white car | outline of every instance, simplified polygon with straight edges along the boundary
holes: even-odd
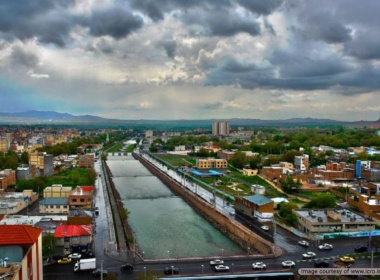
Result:
[[[290,260],[286,260],[288,261],[283,261],[282,263],[282,267],[285,268],[291,268],[295,267],[295,262],[294,262]]]
[[[309,243],[307,241],[303,240],[299,241],[298,240],[298,244],[302,246],[307,247],[309,246]]]
[[[261,229],[265,231],[268,231],[269,229],[269,227],[265,225],[261,226]]]
[[[316,254],[313,252],[309,252],[305,253],[302,255],[304,259],[312,259],[316,257]]]
[[[262,262],[255,262],[257,263],[253,263],[252,266],[253,269],[266,269],[266,264],[265,264]]]
[[[319,246],[318,245],[319,250],[331,250],[333,249],[333,245],[326,243],[324,244],[323,244]]]
[[[224,263],[224,261],[220,259],[217,259],[210,261],[210,265],[212,266],[225,264]]]
[[[75,259],[80,259],[82,257],[81,254],[77,253],[72,253],[74,254],[70,254],[69,253],[68,258]]]
[[[225,271],[229,271],[229,266],[222,265],[218,265],[214,267],[215,271],[220,272]]]

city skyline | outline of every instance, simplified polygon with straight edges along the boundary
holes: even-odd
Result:
[[[141,119],[211,119],[250,118],[254,119],[325,118],[344,121],[379,120],[380,102],[378,97],[380,86],[380,43],[378,11],[380,2],[372,0],[362,3],[358,1],[343,1],[257,0],[189,1],[171,0],[153,1],[143,0],[115,1],[111,0],[93,1],[77,1],[43,0],[39,1],[7,1],[0,4],[0,91],[1,99],[0,112],[21,112],[29,110],[52,111],[77,115],[89,115],[126,120]]]

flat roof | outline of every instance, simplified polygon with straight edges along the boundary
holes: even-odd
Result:
[[[295,210],[299,215],[303,217],[309,221],[313,223],[335,223],[339,222],[344,223],[354,223],[352,222],[361,223],[365,222],[372,223],[367,218],[363,216],[358,213],[348,210],[344,209],[330,209],[326,211],[332,211],[336,212],[336,214],[340,215],[340,219],[335,220],[329,217],[325,211],[326,210],[319,210],[301,209],[297,209],[299,210]]]

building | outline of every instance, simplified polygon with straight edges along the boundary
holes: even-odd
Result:
[[[8,186],[15,186],[16,182],[16,173],[14,170],[10,169],[7,169],[0,171],[0,190],[7,190]]]
[[[210,158],[208,159],[197,159],[196,162],[196,167],[200,169],[204,169],[219,168],[217,169],[227,168],[228,166],[228,161],[224,159],[218,159]]]
[[[31,280],[43,280],[43,270],[42,247],[42,229],[28,225],[0,225],[0,279],[15,279],[22,280],[26,279]]]
[[[69,205],[71,210],[81,210],[90,209],[92,208],[93,198],[93,192],[94,188],[91,186],[86,186],[80,187],[78,186],[77,188],[71,191],[68,198],[69,198]]]
[[[305,154],[301,156],[295,156],[294,162],[294,166],[296,170],[302,173],[306,173],[308,171],[309,167],[309,156],[306,154]]]
[[[39,202],[39,213],[42,214],[68,214],[69,208],[68,202],[68,198],[45,198],[40,201]]]
[[[88,224],[86,225],[61,225],[57,226],[54,235],[57,239],[57,246],[62,246],[64,254],[75,252],[89,251],[91,250],[92,236],[92,224]]]
[[[33,153],[29,153],[29,164],[35,166],[40,170],[41,174],[45,176],[49,176],[53,175],[54,171],[53,160],[53,156],[42,152],[31,152]]]
[[[17,213],[38,199],[38,194],[34,192],[31,190],[25,190],[21,193],[22,192],[4,192],[0,193],[0,215],[15,214]]]
[[[228,136],[230,132],[230,123],[227,121],[219,121],[221,122],[216,121],[212,123],[212,135],[217,135]]]
[[[222,150],[217,152],[217,157],[218,157],[222,159],[230,160],[233,156],[235,153],[235,151],[230,151]]]
[[[249,169],[243,168],[243,170],[242,171],[244,176],[253,176],[257,175],[258,171],[257,169]]]
[[[318,239],[318,237],[329,233],[346,232],[352,232],[369,231],[375,229],[375,222],[371,221],[365,216],[352,211],[339,209],[323,209],[319,210],[297,209],[293,210],[297,217],[298,225],[298,230],[310,237],[312,239]]]
[[[17,180],[28,180],[32,179],[32,172],[31,167],[27,164],[23,164],[19,166],[18,165],[16,172],[16,176]]]
[[[273,216],[274,210],[274,202],[267,197],[260,194],[256,194],[251,196],[239,196],[235,197],[235,209],[238,213],[242,214],[251,218],[256,218],[261,221],[271,221]]]
[[[153,130],[146,130],[145,133],[145,137],[148,138],[152,138],[153,136]]]
[[[55,184],[51,186],[45,188],[43,192],[43,197],[46,198],[68,198],[70,193],[72,190],[72,188],[70,187],[63,187],[63,186],[59,184]]]

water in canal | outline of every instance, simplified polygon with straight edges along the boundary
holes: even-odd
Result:
[[[175,196],[166,185],[153,175],[138,161],[131,156],[108,156],[107,164],[110,168],[113,175],[113,180],[123,202],[124,206],[130,213],[129,218],[129,222],[134,231],[138,246],[145,258],[170,258],[212,256],[233,255],[244,254],[243,250],[211,225],[179,197]]]

